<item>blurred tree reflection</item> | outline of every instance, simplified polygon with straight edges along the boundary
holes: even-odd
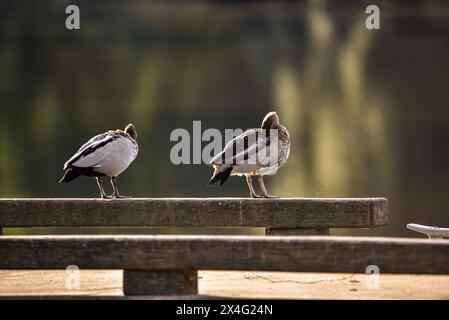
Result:
[[[69,31],[64,28],[64,10],[66,2],[46,0],[41,2],[10,1],[0,7],[0,196],[5,197],[37,196],[52,197],[75,196],[96,196],[96,184],[84,179],[63,187],[57,184],[64,162],[85,140],[98,133],[134,122],[139,132],[140,153],[136,161],[121,178],[124,192],[138,196],[246,196],[246,186],[242,179],[232,178],[221,188],[205,187],[212,170],[205,165],[173,166],[169,158],[171,130],[181,127],[191,130],[192,120],[202,120],[203,129],[245,128],[258,126],[266,111],[276,110],[292,134],[292,152],[289,160],[276,176],[267,179],[274,193],[284,196],[385,196],[390,199],[391,227],[360,233],[367,234],[410,235],[403,226],[408,222],[449,225],[449,217],[445,212],[449,183],[449,111],[447,107],[449,78],[449,31],[448,4],[443,1],[412,2],[406,5],[399,1],[380,1],[382,20],[381,31],[367,31],[364,26],[364,7],[355,2],[309,1],[263,2],[237,1],[189,1],[175,2],[153,1],[78,1],[81,11],[81,31]]]

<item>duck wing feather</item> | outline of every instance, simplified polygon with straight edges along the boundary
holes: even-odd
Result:
[[[229,141],[220,153],[214,156],[210,162],[211,165],[227,164],[230,165],[241,164],[246,163],[255,164],[259,167],[265,167],[269,166],[270,150],[270,137],[266,130],[259,128],[245,130],[245,132]]]

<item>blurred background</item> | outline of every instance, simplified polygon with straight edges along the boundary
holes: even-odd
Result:
[[[203,128],[257,128],[267,111],[276,110],[292,137],[292,150],[288,162],[276,174],[265,179],[269,193],[285,197],[388,197],[390,206],[390,226],[373,230],[345,231],[336,234],[418,236],[404,227],[409,222],[449,227],[449,3],[445,1],[331,1],[319,0],[297,1],[157,1],[130,0],[62,1],[0,1],[0,197],[97,197],[98,190],[94,179],[81,178],[68,185],[58,185],[64,162],[90,137],[110,129],[122,128],[131,121],[138,128],[140,151],[138,158],[119,179],[121,193],[135,197],[197,197],[248,196],[245,179],[233,177],[222,187],[206,187],[212,171],[207,165],[173,165],[170,160],[170,132],[178,127],[192,131],[192,120],[201,120]],[[71,4],[79,5],[81,13],[81,30],[67,30],[65,8]],[[367,30],[365,8],[370,4],[379,5],[381,17],[381,30]],[[148,233],[160,231],[133,229],[119,232]],[[78,234],[98,230],[72,230]],[[20,228],[5,233],[23,233]],[[59,230],[33,230],[46,233]],[[186,232],[179,229],[160,232]],[[222,234],[230,230],[213,230]]]

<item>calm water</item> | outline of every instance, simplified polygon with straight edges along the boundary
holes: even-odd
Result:
[[[247,196],[247,188],[243,178],[231,178],[222,188],[207,188],[211,170],[207,165],[173,165],[170,160],[170,132],[179,127],[192,132],[192,120],[201,120],[203,129],[247,128],[258,126],[266,112],[276,110],[292,135],[292,151],[289,160],[277,175],[266,179],[268,190],[275,195],[306,197],[387,197],[390,202],[391,226],[379,229],[352,233],[367,235],[415,236],[404,228],[408,222],[449,226],[449,29],[449,5],[443,1],[377,1],[381,11],[381,30],[365,29],[365,7],[360,2],[302,1],[297,2],[197,1],[168,2],[160,1],[77,1],[81,11],[81,30],[71,31],[65,30],[65,1],[0,1],[0,197],[97,197],[97,187],[93,180],[82,178],[68,185],[58,185],[64,163],[90,136],[134,122],[139,132],[140,154],[135,162],[119,179],[122,193],[142,197]]]

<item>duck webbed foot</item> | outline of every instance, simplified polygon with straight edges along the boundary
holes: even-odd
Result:
[[[117,195],[118,194],[113,194],[112,197],[118,199],[123,199],[132,198],[129,196],[124,196],[119,194]]]
[[[263,194],[262,197],[263,198],[281,198],[279,196],[275,196],[267,194]]]
[[[255,193],[253,194],[250,193],[250,197],[253,198],[263,198],[263,196]]]

